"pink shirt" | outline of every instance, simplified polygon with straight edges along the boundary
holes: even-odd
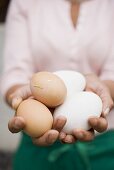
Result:
[[[4,71],[2,81],[2,85],[1,89],[4,96],[9,88],[16,84],[23,84],[28,83],[33,73],[39,71],[53,71],[66,69],[79,71],[85,74],[93,72],[97,74],[100,78],[105,79],[109,79],[114,80],[114,13],[114,0],[92,0],[81,3],[80,11],[78,20],[76,28],[74,28],[71,20],[70,13],[70,3],[65,0],[22,0],[12,0],[7,20],[6,29],[6,38],[4,54]],[[114,125],[114,117],[112,111],[109,116]],[[111,126],[111,120],[110,122],[110,128]]]

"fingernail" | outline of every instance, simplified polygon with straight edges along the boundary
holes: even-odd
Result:
[[[22,125],[20,121],[16,119],[14,123],[14,125],[16,129],[20,129],[21,125]]]
[[[67,137],[68,138],[64,141],[67,143],[72,143],[72,139]]]
[[[109,113],[110,112],[110,108],[107,108],[104,112],[104,114],[106,117]]]
[[[70,140],[65,140],[65,143],[69,143],[69,144],[73,142]]]

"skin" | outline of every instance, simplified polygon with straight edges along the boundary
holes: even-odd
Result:
[[[75,3],[73,4],[77,3],[80,3],[88,0],[66,0],[70,2],[71,3]]]
[[[32,139],[34,144],[41,146],[48,146],[52,144],[58,139],[59,139],[64,143],[73,143],[77,141],[77,140],[84,141],[89,141],[93,139],[94,137],[94,130],[99,131],[97,132],[102,132],[106,130],[108,125],[106,118],[106,115],[109,113],[113,106],[114,92],[114,82],[110,80],[101,81],[95,74],[87,74],[89,75],[85,75],[87,83],[85,91],[92,91],[99,95],[101,98],[103,102],[103,110],[102,114],[100,118],[96,117],[93,117],[88,120],[88,122],[91,126],[92,128],[88,131],[87,131],[80,129],[77,130],[73,128],[72,135],[68,135],[63,132],[62,130],[66,122],[66,118],[61,116],[54,120],[53,127],[53,129],[45,133],[42,137],[38,138],[34,138]],[[32,96],[29,86],[30,85],[17,85],[13,87],[7,92],[6,99],[7,103],[13,108],[16,110],[19,104],[24,100]],[[24,129],[25,123],[24,119],[22,117],[18,117],[14,116],[9,122],[8,126],[10,131],[13,133],[17,133]],[[79,7],[80,9],[79,3],[73,1],[71,5],[71,16],[72,22],[74,27],[76,27],[79,11]]]
[[[85,91],[92,91],[99,95],[101,98],[103,102],[103,110],[102,114],[100,118],[97,117],[93,117],[88,120],[88,122],[91,126],[92,127],[91,130],[87,131],[80,129],[73,129],[72,134],[73,135],[68,135],[63,132],[62,130],[66,122],[66,118],[61,116],[54,120],[53,127],[53,129],[45,133],[42,137],[38,138],[34,138],[32,139],[34,144],[42,146],[47,146],[52,144],[58,139],[65,143],[73,143],[77,141],[77,140],[84,141],[89,141],[93,139],[94,137],[94,130],[98,131],[99,132],[104,132],[107,128],[108,124],[106,119],[106,115],[109,113],[113,106],[113,102],[112,98],[114,98],[114,93],[113,95],[114,87],[114,83],[113,81],[101,81],[96,75],[92,74],[87,74],[89,75],[85,75],[87,83]],[[20,85],[13,87],[8,91],[7,96],[7,101],[12,108],[17,109],[21,101],[22,103],[22,100],[26,99],[32,96],[29,86],[30,85]],[[9,122],[8,126],[10,131],[13,133],[17,133],[24,129],[25,123],[24,119],[22,117],[18,117],[14,116]]]
[[[74,3],[72,3],[71,8],[71,18],[74,29],[76,28],[78,17],[80,8],[80,4]]]

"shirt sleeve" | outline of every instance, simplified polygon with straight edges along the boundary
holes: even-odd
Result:
[[[25,84],[29,82],[31,76],[34,72],[34,64],[32,55],[31,51],[28,27],[27,24],[27,18],[26,13],[22,10],[20,5],[19,4],[20,0],[12,0],[10,6],[7,17],[6,26],[5,40],[4,51],[4,62],[2,78],[1,85],[1,91],[4,97],[9,88],[10,89],[13,86],[19,84]]]
[[[101,70],[100,77],[102,80],[110,80],[114,81],[114,43],[112,43],[112,47],[110,51],[111,51],[109,55],[108,57],[107,55],[107,59],[105,61]]]

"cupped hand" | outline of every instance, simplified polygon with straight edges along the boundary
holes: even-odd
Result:
[[[87,81],[86,89],[84,90],[89,91],[91,91],[97,94],[101,99],[103,103],[103,107],[101,116],[99,117],[93,117],[88,120],[88,121],[92,128],[98,132],[103,132],[107,129],[108,125],[108,123],[106,117],[107,116],[114,105],[113,104],[113,100],[111,96],[109,88],[107,87],[105,83],[98,78],[95,74],[89,74],[85,76],[86,78],[86,83]]]
[[[91,91],[99,95],[102,100],[103,104],[103,110],[101,116],[102,117],[91,117],[88,121],[91,127],[92,128],[88,131],[80,129],[73,129],[72,134],[73,135],[68,135],[62,131],[63,128],[66,122],[66,118],[61,116],[54,120],[53,127],[53,129],[48,131],[44,135],[39,138],[34,138],[32,139],[34,144],[42,146],[47,146],[52,144],[58,139],[64,143],[73,143],[77,141],[77,140],[84,141],[89,141],[94,139],[94,130],[98,131],[99,132],[104,132],[107,128],[108,124],[106,118],[106,116],[110,111],[113,106],[113,101],[110,94],[108,87],[95,75],[94,74],[90,74],[85,76],[86,78],[86,82],[87,82],[85,91]],[[30,88],[28,86],[24,86],[26,87],[23,87],[14,93],[11,97],[13,96],[12,104],[15,109],[17,108],[21,101],[31,96]],[[16,133],[20,131],[24,128],[25,124],[24,120],[20,117],[14,117],[9,123],[9,129],[12,133]]]
[[[45,134],[38,138],[32,138],[32,140],[35,145],[42,146],[48,146],[53,144],[59,137],[59,133],[63,128],[66,122],[66,118],[62,117],[58,117],[60,118],[55,119],[53,125],[53,129],[50,130],[45,133]],[[23,130],[26,125],[24,119],[21,117],[14,116],[9,122],[8,126],[9,130],[13,133],[17,133]]]
[[[54,120],[53,126],[53,130],[51,130],[45,133],[42,137],[38,138],[34,138],[33,141],[34,144],[42,146],[46,146],[51,145],[58,139],[63,143],[73,144],[74,143],[79,140],[84,142],[93,140],[95,135],[94,134],[94,130],[97,130],[98,132],[102,132],[106,130],[107,126],[107,122],[105,118],[99,117],[101,118],[91,118],[88,122],[91,126],[92,128],[88,131],[80,129],[76,130],[78,129],[73,129],[72,134],[73,135],[68,135],[62,131],[63,128],[66,122],[67,121],[65,117],[61,116],[60,116]]]
[[[78,129],[73,129],[72,131],[72,135],[69,135],[62,131],[61,131],[59,135],[59,139],[64,143],[68,143],[71,144],[76,142],[77,141],[81,141],[85,142],[93,140],[95,136],[94,130],[96,130],[98,132],[104,132],[107,128],[108,124],[106,118],[101,116],[100,118],[98,117],[93,117],[88,120],[88,122],[91,127],[91,129],[87,131],[88,130]]]
[[[94,134],[94,130],[96,130],[98,132],[102,132],[106,131],[107,127],[108,127],[108,123],[106,117],[107,116],[114,105],[113,106],[113,101],[109,90],[107,86],[105,85],[103,81],[102,81],[94,74],[87,74],[89,75],[85,75],[86,81],[87,82],[86,86],[85,91],[90,91],[96,93],[101,99],[103,103],[103,108],[102,113],[100,117],[93,117],[89,118],[88,122],[91,127],[92,128],[88,131],[81,129],[73,129],[72,134],[73,135],[68,135],[63,132],[61,132],[59,136],[60,140],[61,140],[65,143],[73,143],[77,141],[77,140],[84,141],[89,141],[93,140],[95,135]]]
[[[33,143],[40,146],[47,146],[52,144],[57,140],[59,136],[59,132],[61,131],[65,124],[66,120],[63,116],[62,118],[57,118],[59,119],[54,120],[53,127],[53,129],[46,132],[45,134],[38,138],[32,138]],[[32,97],[32,92],[31,94],[30,86],[28,85],[20,85],[22,86],[17,86],[14,88],[13,89],[14,92],[10,94],[8,98],[8,102],[12,107],[13,109],[17,110],[18,107],[21,102],[26,99]],[[9,127],[10,132],[15,133],[17,133],[23,130],[26,125],[24,118],[20,117],[19,117],[15,115],[9,122],[8,125],[8,129]]]

